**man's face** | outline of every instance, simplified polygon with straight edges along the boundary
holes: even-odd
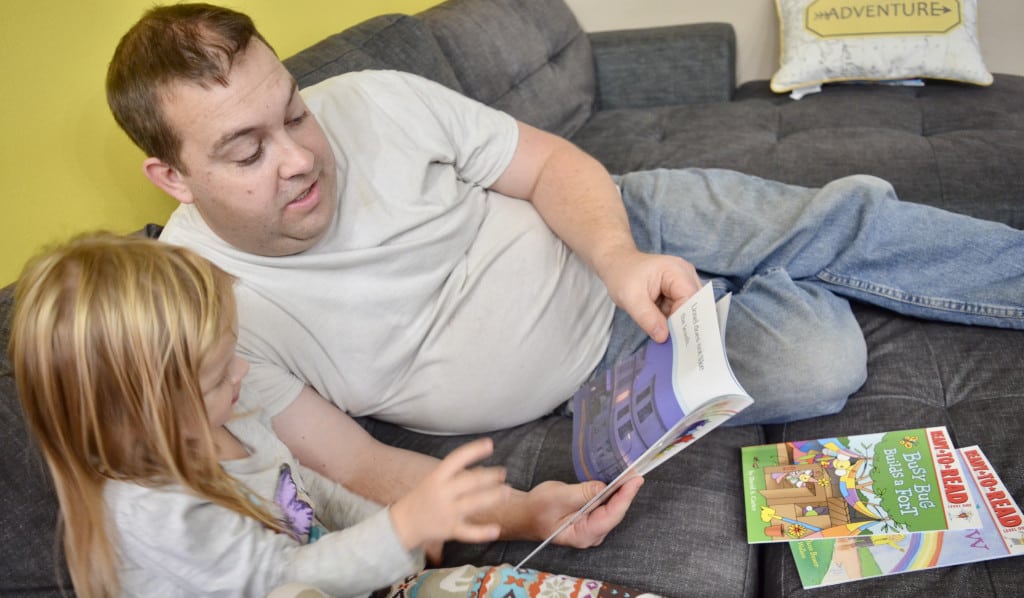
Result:
[[[169,124],[182,139],[180,160],[188,174],[170,169],[178,185],[168,192],[184,203],[194,203],[208,226],[225,241],[246,252],[268,256],[291,255],[309,249],[323,236],[337,208],[337,185],[334,156],[321,127],[307,109],[290,74],[267,46],[254,39],[245,52],[237,56],[229,74],[227,87],[214,84],[208,89],[184,81],[170,85],[161,104]]]

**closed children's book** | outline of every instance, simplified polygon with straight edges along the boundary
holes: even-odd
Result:
[[[918,532],[975,529],[981,525],[977,504],[966,483],[966,475],[945,427],[934,427],[868,434],[823,438],[746,447],[741,450],[748,541],[752,543],[848,537],[888,536]]]

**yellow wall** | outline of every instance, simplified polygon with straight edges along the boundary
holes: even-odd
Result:
[[[176,203],[153,187],[141,172],[142,155],[119,129],[106,108],[103,87],[106,66],[120,36],[155,0],[32,0],[3,2],[0,8],[0,129],[4,134],[0,149],[0,287],[14,280],[26,259],[40,248],[79,232],[101,228],[118,232],[131,232],[150,222],[163,222]],[[411,14],[438,3],[439,0],[224,0],[224,4],[249,14],[281,56],[287,56],[324,37],[374,15],[395,12]]]

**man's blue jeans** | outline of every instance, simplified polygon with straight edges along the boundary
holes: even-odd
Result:
[[[786,422],[838,411],[866,379],[866,343],[846,298],[856,299],[911,316],[967,324],[1024,329],[1024,231],[898,199],[889,183],[871,176],[844,177],[817,190],[793,186],[723,170],[655,170],[617,177],[640,250],[680,256],[692,263],[703,278],[712,280],[718,294],[733,292],[726,336],[727,350],[736,376],[756,402],[729,424]],[[637,349],[647,337],[621,309],[617,311],[604,365]]]

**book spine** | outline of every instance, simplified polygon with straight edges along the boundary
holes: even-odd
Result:
[[[977,446],[961,449],[961,453],[965,458],[969,471],[981,493],[981,503],[988,511],[997,526],[1008,553],[1012,555],[1024,554],[1024,516],[1012,496],[994,470],[986,457]]]
[[[971,529],[977,528],[980,523],[976,518],[965,518],[960,515],[966,512],[973,511],[977,508],[965,483],[965,473],[949,435],[948,431],[945,427],[927,428],[926,433],[932,448],[932,461],[939,483],[944,512],[949,530]]]

